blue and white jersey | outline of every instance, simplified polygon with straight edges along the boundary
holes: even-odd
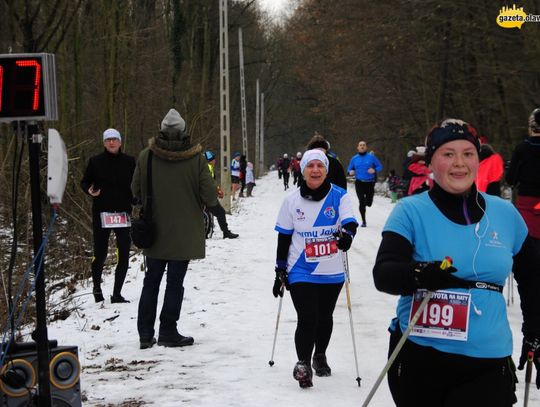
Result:
[[[230,167],[231,171],[231,176],[240,177],[240,161],[233,159],[232,158]]]
[[[508,201],[481,193],[486,202],[485,213],[478,224],[460,225],[443,216],[426,192],[401,199],[390,215],[383,230],[398,233],[409,241],[413,247],[413,258],[416,262],[441,260],[449,255],[453,260],[453,265],[457,270],[455,276],[465,280],[489,282],[504,286],[506,278],[511,274],[513,263],[513,256],[519,252],[527,235],[526,225],[517,210]],[[505,357],[512,354],[512,337],[507,315],[507,309],[504,297],[501,293],[482,289],[452,289],[446,291],[470,294],[471,304],[468,314],[468,338],[464,341],[451,340],[444,338],[409,336],[410,340],[420,345],[433,347],[443,352],[482,358],[496,358]],[[412,296],[401,296],[398,302],[397,315],[402,333],[407,329],[411,311]],[[480,311],[475,313],[474,307]]]
[[[280,209],[275,228],[280,233],[293,236],[287,259],[287,268],[289,275],[289,283],[305,282],[316,283],[339,283],[344,282],[344,268],[342,254],[336,247],[336,242],[333,233],[337,232],[339,227],[351,222],[358,223],[355,218],[352,204],[346,191],[331,183],[331,188],[325,198],[319,201],[313,201],[305,199],[301,196],[299,188],[286,197]]]

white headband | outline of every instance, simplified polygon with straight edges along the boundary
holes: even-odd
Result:
[[[301,173],[303,173],[306,166],[309,162],[313,160],[317,160],[321,161],[324,165],[327,173],[328,173],[328,169],[329,163],[328,159],[325,154],[321,150],[317,149],[313,149],[305,152],[302,157],[300,164],[301,169]]]

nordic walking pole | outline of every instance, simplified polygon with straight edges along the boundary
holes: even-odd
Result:
[[[511,288],[510,286],[511,282],[511,278],[509,275],[508,279],[507,290],[507,307],[511,306],[510,305],[510,296]]]
[[[344,262],[346,277],[345,283],[346,291],[347,305],[349,316],[350,326],[352,338],[354,355],[355,360],[357,377],[356,380],[360,388],[361,383],[361,379],[359,375],[358,361],[357,354],[353,324],[352,309],[352,305],[350,297],[350,287],[349,289],[350,282],[350,278],[347,253],[345,251]]]
[[[374,395],[383,379],[395,360],[413,328],[427,305],[433,293],[434,292],[428,291],[414,315],[410,321],[406,330],[402,336],[377,379],[374,385],[361,407],[367,407]],[[452,259],[447,255],[439,267],[443,270],[449,268],[452,264]]]
[[[524,407],[528,406],[529,393],[531,381],[532,373],[532,367],[533,363],[534,353],[533,351],[529,351],[527,355],[526,373],[525,378],[525,384],[524,403]]]
[[[514,288],[513,290],[514,282],[514,276],[513,271],[510,275],[511,279],[511,304],[514,304]]]
[[[284,283],[281,287],[280,292],[280,298],[278,307],[278,311],[276,321],[275,330],[272,349],[271,358],[269,362],[271,368],[274,364],[274,359],[273,361],[278,330],[281,311],[282,307],[284,288]]]

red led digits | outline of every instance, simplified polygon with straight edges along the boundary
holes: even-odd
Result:
[[[0,123],[6,123],[24,120],[57,120],[58,116],[56,93],[56,83],[55,60],[54,54],[42,53],[23,53],[19,54],[0,54]]]
[[[36,111],[39,106],[39,93],[40,89],[41,71],[41,65],[35,60],[20,60],[16,61],[16,65],[22,67],[35,67],[34,86],[33,97],[32,110]]]

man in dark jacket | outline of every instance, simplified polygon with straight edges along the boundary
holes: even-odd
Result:
[[[161,124],[161,130],[158,135],[149,139],[149,146],[140,153],[131,186],[134,196],[143,203],[147,202],[148,189],[147,168],[150,150],[152,153],[152,218],[155,228],[155,240],[152,246],[143,250],[146,260],[146,271],[138,311],[137,323],[141,349],[151,348],[155,342],[154,330],[160,282],[167,268],[167,280],[160,318],[158,345],[170,347],[188,346],[194,344],[194,338],[180,334],[177,329],[184,293],[183,283],[190,260],[205,258],[205,232],[203,216],[203,205],[212,208],[218,204],[216,187],[210,173],[200,145],[192,145],[189,135],[185,131],[185,122],[175,109],[170,109]]]
[[[290,171],[290,167],[291,161],[287,153],[284,153],[280,163],[280,168],[283,178],[284,185],[284,189],[287,190],[289,187]]]
[[[104,152],[90,158],[85,172],[80,184],[83,191],[92,197],[92,217],[94,248],[94,254],[92,264],[93,293],[96,302],[104,301],[101,285],[102,277],[102,272],[108,249],[108,243],[111,230],[115,233],[117,245],[117,262],[113,292],[111,303],[120,303],[129,302],[122,297],[121,290],[128,270],[129,250],[131,245],[129,215],[131,210],[132,196],[130,186],[135,166],[135,158],[125,154],[121,151],[121,135],[116,129],[110,128],[103,133]]]
[[[300,184],[300,180],[302,177],[300,163],[302,157],[302,153],[301,152],[297,152],[296,157],[292,159],[291,164],[291,169],[293,176],[293,184],[298,186],[299,188]]]

